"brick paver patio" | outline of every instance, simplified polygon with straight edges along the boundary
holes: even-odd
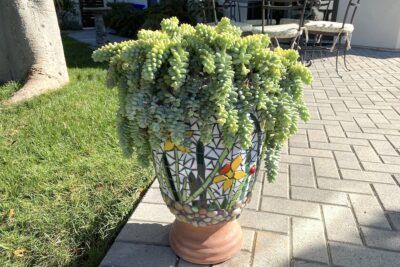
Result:
[[[400,68],[400,53],[376,51],[363,49],[353,49],[348,59],[352,72],[343,73],[343,80],[335,74],[334,59],[316,60],[311,67],[315,78],[313,85],[305,90],[305,97],[313,118],[307,123],[301,123],[297,135],[291,138],[281,158],[279,179],[273,184],[269,184],[261,176],[255,187],[253,200],[239,220],[244,230],[245,241],[242,252],[231,260],[218,266],[349,266],[353,267],[384,266],[400,266]],[[174,218],[162,201],[155,182],[125,226],[101,264],[102,267],[115,266],[196,266],[176,257],[168,246],[168,228]]]

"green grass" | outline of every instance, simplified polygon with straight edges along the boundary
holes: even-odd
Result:
[[[146,189],[151,181],[151,171],[140,166],[135,158],[127,160],[122,156],[116,135],[115,116],[117,108],[117,92],[104,86],[106,72],[104,66],[93,63],[90,57],[91,49],[84,45],[64,36],[64,45],[70,76],[70,83],[59,91],[38,97],[26,103],[10,108],[0,110],[0,266],[97,266],[120,229]],[[18,89],[19,83],[9,83],[0,87],[0,98],[5,99]]]
[[[21,87],[21,84],[18,82],[14,81],[10,81],[0,86],[0,102],[9,98],[15,92]]]

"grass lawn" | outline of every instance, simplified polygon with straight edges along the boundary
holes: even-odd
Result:
[[[104,88],[105,72],[104,66],[91,62],[91,48],[64,36],[64,47],[69,69],[70,83],[61,90],[8,109],[0,109],[0,266],[97,266],[113,240],[151,181],[151,170],[140,167],[135,158],[128,160],[123,158],[116,135],[115,116],[117,105],[117,91]],[[10,96],[20,86],[17,82],[0,86],[0,100]]]

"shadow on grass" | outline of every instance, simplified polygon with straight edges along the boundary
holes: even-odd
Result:
[[[91,59],[91,55],[93,51],[89,46],[83,43],[77,41],[63,34],[62,38],[67,67],[70,68],[88,68],[107,69],[107,65],[95,62]],[[22,81],[9,81],[4,83],[0,83],[0,102],[9,98],[22,87],[23,84]]]
[[[86,44],[77,41],[63,34],[62,37],[63,42],[64,50],[67,66],[69,68],[99,68],[106,69],[106,65],[95,62],[92,60],[91,55],[94,50]]]

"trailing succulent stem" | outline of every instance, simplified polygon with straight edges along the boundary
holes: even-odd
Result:
[[[226,147],[232,145],[237,138],[244,149],[251,147],[251,135],[255,128],[250,114],[257,114],[260,126],[266,137],[262,148],[268,172],[268,178],[271,182],[276,176],[279,157],[282,145],[297,129],[298,117],[306,121],[309,116],[303,97],[303,84],[310,84],[312,80],[311,72],[298,61],[298,54],[295,50],[269,49],[270,39],[265,35],[254,35],[242,37],[240,29],[231,25],[229,19],[225,18],[215,27],[199,24],[195,27],[185,24],[180,25],[176,18],[164,19],[159,31],[140,30],[137,40],[105,45],[93,53],[93,60],[110,62],[109,80],[120,88],[120,107],[118,116],[121,145],[128,156],[134,149],[144,163],[150,161],[152,148],[170,140],[177,145],[184,144],[188,129],[188,120],[195,118],[199,123],[202,143],[208,143],[212,137],[212,125],[216,122],[221,126],[223,138]],[[193,195],[186,200],[192,201]]]

